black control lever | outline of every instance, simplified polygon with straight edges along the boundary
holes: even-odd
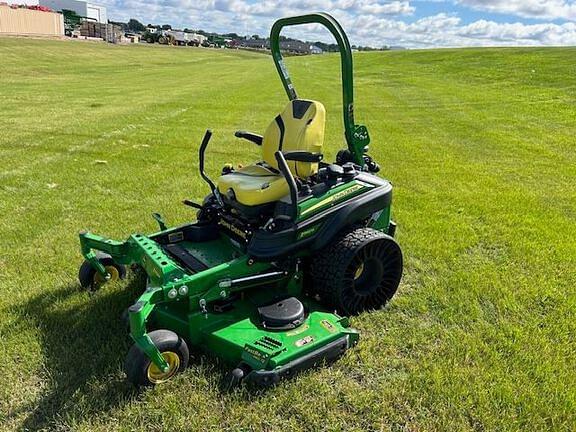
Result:
[[[283,152],[284,158],[288,161],[306,162],[311,163],[317,163],[323,160],[323,155],[320,153],[315,153],[304,151],[292,151],[288,152]]]
[[[220,205],[223,206],[223,203],[215,184],[212,181],[206,174],[204,169],[205,163],[205,151],[210,140],[212,136],[212,132],[209,128],[205,133],[199,151],[199,168],[201,177],[207,182],[213,194],[217,200]]]
[[[290,170],[282,151],[275,151],[275,158],[277,162],[279,171],[280,170],[287,182],[289,187],[291,201],[290,212],[290,220],[295,221],[298,214],[298,191],[296,182]]]
[[[203,209],[202,205],[196,203],[190,200],[186,199],[185,198],[182,202],[183,204],[188,206],[191,207],[201,210]]]
[[[210,140],[212,136],[212,132],[209,128],[205,133],[199,151],[199,164],[200,174],[203,179],[208,183],[213,193],[216,188],[215,184],[212,181],[205,173],[204,167],[205,155],[205,151]]]
[[[264,136],[253,133],[245,131],[235,131],[235,136],[239,138],[245,139],[252,142],[257,145],[262,145],[263,141],[263,137]]]

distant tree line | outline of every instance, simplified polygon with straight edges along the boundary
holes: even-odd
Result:
[[[316,46],[320,48],[325,52],[338,52],[339,48],[337,44],[332,43],[330,44],[319,41],[314,42],[310,42],[306,42]],[[390,48],[386,47],[378,48],[367,46],[355,45],[350,46],[353,50],[364,51],[374,51],[387,50]]]

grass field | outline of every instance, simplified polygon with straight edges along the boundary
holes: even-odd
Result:
[[[138,395],[124,380],[122,364],[130,343],[119,316],[140,289],[138,280],[109,287],[92,297],[80,291],[75,277],[81,258],[76,233],[84,228],[121,240],[134,231],[151,232],[156,226],[149,213],[159,210],[170,224],[187,221],[194,213],[179,203],[183,198],[199,200],[209,191],[198,176],[197,149],[205,128],[216,130],[208,155],[213,176],[225,162],[248,162],[258,157],[257,147],[234,140],[235,129],[262,131],[286,101],[270,57],[245,52],[10,39],[0,39],[0,351],[2,355],[2,384],[0,388],[0,430],[229,430],[536,431],[576,431],[576,62],[576,49],[480,49],[368,53],[355,55],[356,120],[369,126],[372,138],[371,152],[395,186],[394,216],[406,260],[405,276],[397,296],[386,309],[351,319],[362,334],[360,345],[332,367],[310,371],[269,391],[219,391],[225,369],[201,356],[175,381]],[[343,146],[337,56],[327,55],[287,59],[297,87],[303,96],[324,101],[328,113],[326,151],[328,160]]]

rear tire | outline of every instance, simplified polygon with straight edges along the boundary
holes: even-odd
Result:
[[[332,244],[319,253],[312,261],[311,272],[313,285],[312,291],[319,295],[323,303],[345,315],[355,315],[367,310],[380,309],[393,297],[401,280],[403,265],[403,259],[401,249],[393,238],[381,232],[371,228],[357,228],[344,234]]]
[[[177,374],[185,370],[188,365],[190,356],[186,342],[175,333],[168,330],[156,330],[147,334],[169,364],[170,368],[167,372],[163,372],[155,366],[145,353],[135,343],[131,348],[127,355],[125,362],[125,372],[129,381],[137,386],[152,386],[163,383],[167,381]]]

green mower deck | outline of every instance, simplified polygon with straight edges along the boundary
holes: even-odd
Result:
[[[166,306],[157,308],[154,324],[161,328],[176,329],[178,334],[186,335],[192,345],[200,347],[231,365],[237,365],[240,361],[250,372],[245,379],[265,386],[277,382],[280,378],[289,376],[322,360],[330,360],[340,356],[348,348],[355,345],[358,339],[358,333],[349,327],[348,320],[327,312],[319,305],[313,301],[303,302],[307,311],[305,320],[296,328],[290,331],[267,330],[261,326],[255,304],[264,304],[272,302],[279,291],[272,289],[245,294],[243,299],[231,299],[217,303],[205,313],[201,312],[189,313],[184,309],[180,311]]]

